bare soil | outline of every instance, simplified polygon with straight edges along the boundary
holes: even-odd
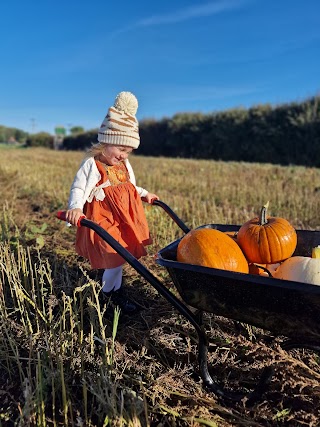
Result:
[[[146,416],[150,426],[187,426],[206,425],[233,426],[320,426],[320,359],[318,353],[304,349],[283,350],[280,345],[286,341],[286,337],[274,337],[268,332],[204,312],[204,326],[209,342],[209,370],[213,379],[231,393],[253,391],[266,367],[272,367],[274,372],[270,382],[261,397],[255,402],[251,403],[245,398],[239,401],[233,401],[216,395],[204,387],[199,371],[198,360],[197,335],[194,329],[185,318],[131,267],[127,265],[125,269],[124,287],[128,295],[139,307],[139,312],[133,317],[121,315],[117,333],[115,359],[118,380],[121,387],[142,392],[147,402],[148,414],[143,416],[142,421]],[[67,270],[68,277],[79,285],[85,280],[81,268],[93,279],[99,281],[101,277],[101,271],[91,271],[88,263],[74,253],[72,233],[51,218],[51,213],[33,209],[32,217],[39,225],[45,221],[52,227],[46,238],[46,245],[41,252],[55,263],[55,268]],[[141,261],[166,287],[179,297],[167,272],[154,262],[154,255],[150,254]],[[112,329],[112,308],[110,308],[110,336]],[[23,210],[25,216],[29,208],[25,206]]]

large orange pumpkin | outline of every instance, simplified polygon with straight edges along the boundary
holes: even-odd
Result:
[[[192,230],[183,237],[179,243],[177,250],[177,260],[180,262],[220,269],[228,270],[238,272],[248,273],[249,269],[247,261],[239,246],[237,244],[230,236],[218,230],[207,228],[202,228],[200,229]]]
[[[237,235],[237,242],[241,248],[246,257],[248,262],[262,264],[273,264],[278,263],[292,256],[297,244],[297,235],[293,226],[285,219],[278,217],[267,217],[267,211],[268,203],[261,210],[259,217],[251,219],[241,226]]]

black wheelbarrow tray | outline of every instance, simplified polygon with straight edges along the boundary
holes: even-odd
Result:
[[[78,224],[92,229],[116,251],[193,325],[198,335],[198,357],[200,373],[205,386],[220,397],[237,400],[247,397],[247,402],[253,402],[261,396],[272,376],[272,367],[265,368],[255,389],[247,393],[226,391],[218,382],[213,380],[208,370],[207,354],[209,341],[202,324],[202,313],[206,312],[258,327],[270,332],[274,335],[284,337],[282,348],[286,350],[294,348],[306,348],[320,353],[320,286],[299,282],[276,279],[268,277],[222,270],[178,262],[176,258],[178,244],[181,238],[171,243],[156,254],[156,263],[166,268],[183,301],[178,298],[165,286],[141,263],[100,226],[83,217]],[[294,255],[311,256],[312,247],[320,245],[320,231],[296,230],[298,239]],[[190,230],[168,205],[158,199],[152,203],[162,207],[165,211],[186,234]],[[237,232],[241,226],[233,225],[208,224],[198,228],[211,228],[223,231]],[[58,219],[65,219],[65,213],[61,211],[57,213]],[[188,306],[196,308],[194,313]]]

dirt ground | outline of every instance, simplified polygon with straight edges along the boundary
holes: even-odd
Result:
[[[125,266],[124,285],[127,293],[139,307],[139,312],[133,317],[121,315],[116,337],[115,360],[118,382],[123,389],[136,390],[146,398],[148,412],[146,416],[150,426],[196,426],[201,425],[225,427],[230,426],[320,426],[320,359],[318,353],[304,349],[283,350],[281,346],[286,337],[274,337],[267,331],[208,313],[204,313],[204,329],[209,341],[208,363],[211,377],[230,394],[241,392],[247,393],[253,390],[266,367],[272,367],[274,372],[269,384],[258,400],[250,403],[246,397],[237,401],[223,396],[219,397],[206,388],[199,373],[197,335],[192,325],[144,279],[131,266]],[[51,213],[40,212],[33,206],[33,221],[50,225],[46,235],[46,244],[42,249],[42,256],[46,256],[60,268],[67,272],[69,279],[79,284],[84,280],[83,269],[95,280],[99,281],[100,271],[91,271],[85,261],[74,254],[72,238],[51,218]],[[154,255],[150,254],[142,262],[172,293],[179,296],[165,268],[156,265]],[[110,335],[112,328],[112,315],[110,310]],[[59,248],[58,254],[54,248]]]

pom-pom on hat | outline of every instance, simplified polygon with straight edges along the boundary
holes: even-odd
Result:
[[[98,134],[98,141],[104,143],[127,146],[136,149],[140,145],[139,128],[138,122],[135,116],[138,108],[138,102],[136,97],[130,92],[120,92],[116,97],[115,101],[113,106],[109,108],[108,112],[100,127]]]

